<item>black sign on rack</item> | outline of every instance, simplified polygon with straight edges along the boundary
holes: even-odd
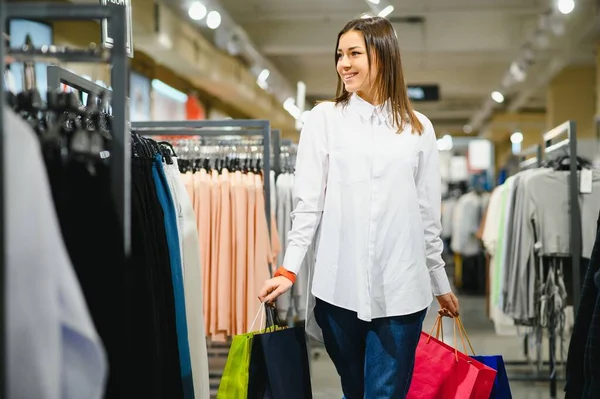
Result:
[[[101,4],[108,7],[125,7],[126,11],[126,52],[129,57],[133,59],[133,44],[132,21],[132,13],[131,0],[100,0]],[[112,32],[112,24],[115,22],[110,22],[107,20],[102,20],[102,43],[104,48],[112,48],[113,46],[114,40]]]
[[[408,90],[409,98],[413,101],[417,102],[426,101],[439,101],[440,99],[439,85],[408,85]]]

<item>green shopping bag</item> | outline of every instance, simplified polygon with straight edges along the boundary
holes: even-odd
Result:
[[[248,394],[249,376],[250,363],[254,337],[255,335],[271,331],[275,331],[277,327],[265,328],[265,305],[263,304],[260,308],[250,328],[251,332],[241,335],[235,336],[232,342],[217,394],[217,399],[247,399]],[[261,316],[261,330],[257,331],[252,331],[259,316]]]
[[[249,370],[253,341],[255,332],[251,332],[246,334],[235,336],[232,342],[225,367],[218,390],[217,399],[246,399],[247,395],[249,379]]]

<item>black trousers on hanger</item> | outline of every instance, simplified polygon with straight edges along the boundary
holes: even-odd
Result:
[[[129,335],[127,341],[131,378],[129,389],[124,397],[155,398],[182,398],[183,394],[175,319],[175,307],[169,255],[163,215],[152,176],[152,159],[133,158],[132,166],[132,261],[126,275],[126,298]]]
[[[106,351],[109,365],[109,372],[105,398],[119,397],[119,387],[123,381],[120,367],[123,363],[122,354],[122,308],[125,261],[122,233],[110,189],[110,171],[107,165],[101,164],[94,165],[92,173],[88,166],[74,159],[64,164],[59,155],[52,149],[46,148],[44,154],[53,196],[64,242],[81,287],[94,324]]]

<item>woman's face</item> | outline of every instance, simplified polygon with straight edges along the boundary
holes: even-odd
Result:
[[[365,41],[362,32],[356,31],[349,31],[341,36],[339,40],[337,52],[337,71],[348,92],[357,93],[368,101],[372,92],[373,84],[376,74],[376,58],[372,56],[373,71],[369,70],[368,60]]]

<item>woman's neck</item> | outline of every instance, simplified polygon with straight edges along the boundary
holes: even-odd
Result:
[[[378,101],[380,100],[376,98],[376,93],[374,93],[374,91],[369,92],[359,91],[356,94],[360,96],[363,100],[369,103],[374,106],[378,106],[382,104],[382,101]]]

